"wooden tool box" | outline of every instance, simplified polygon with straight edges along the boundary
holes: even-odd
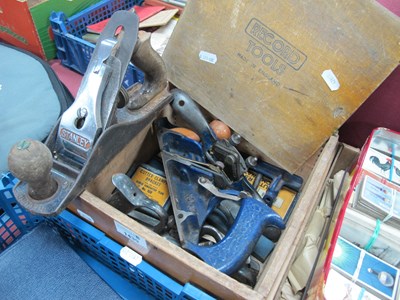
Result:
[[[276,247],[261,270],[256,286],[251,288],[214,269],[179,247],[141,225],[105,202],[113,189],[110,176],[117,172],[126,172],[133,162],[143,162],[158,151],[151,126],[145,129],[110,163],[81,196],[70,204],[69,209],[105,232],[114,239],[138,252],[148,261],[180,282],[190,282],[214,296],[225,299],[272,299],[280,297],[280,291],[308,223],[318,203],[327,179],[338,163],[346,165],[350,163],[349,155],[340,156],[340,144],[334,132],[362,103],[398,64],[400,57],[400,21],[373,1],[265,1],[258,3],[251,1],[189,1],[163,56],[166,63],[171,83],[187,92],[212,115],[222,120],[247,140],[247,151],[303,177],[305,183],[296,206]],[[172,112],[165,110],[167,116]]]
[[[146,161],[149,157],[149,143],[148,138],[143,148],[137,147],[143,143],[151,129],[146,128],[124,151],[111,162],[109,166],[80,197],[70,204],[69,209],[106,233],[111,237],[122,244],[128,246],[142,255],[146,260],[182,283],[189,282],[219,298],[228,299],[260,299],[279,295],[281,286],[293,261],[309,220],[319,201],[327,179],[332,171],[338,158],[340,145],[337,136],[332,136],[318,154],[307,162],[297,174],[301,175],[306,182],[298,202],[278,243],[261,272],[256,287],[252,289],[209,266],[184,250],[148,229],[108,204],[102,199],[107,199],[114,188],[110,180],[111,176],[117,172],[125,172],[130,165],[128,161]]]

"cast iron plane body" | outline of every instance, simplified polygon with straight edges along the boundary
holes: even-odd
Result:
[[[87,186],[134,137],[154,120],[158,114],[171,100],[170,94],[166,92],[167,81],[164,63],[157,53],[151,48],[149,34],[138,32],[138,17],[134,12],[118,11],[112,17],[100,36],[84,76],[75,101],[63,114],[45,142],[45,147],[37,146],[37,141],[24,141],[12,149],[9,156],[9,167],[12,173],[21,180],[14,188],[15,197],[23,207],[35,214],[47,216],[58,215],[74,199],[82,193]],[[124,75],[131,61],[145,73],[144,84],[125,95],[120,90]],[[51,156],[39,155],[47,151],[51,152]],[[40,172],[34,172],[35,166],[40,166]],[[41,157],[51,157],[39,161]],[[39,153],[34,153],[37,148]]]

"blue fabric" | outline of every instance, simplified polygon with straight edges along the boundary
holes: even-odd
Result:
[[[121,299],[79,256],[61,237],[46,225],[42,224],[37,227],[31,232],[25,235],[13,245],[6,249],[0,256],[0,298],[9,300],[32,299],[48,300],[61,299],[74,299],[78,300],[87,299],[105,299],[110,300],[117,299]]]
[[[22,139],[29,138],[35,139],[40,141],[46,138],[52,128],[56,123],[61,111],[60,102],[47,73],[40,62],[22,52],[13,49],[0,44],[0,173],[4,173],[8,170],[7,163],[8,154],[12,146]]]

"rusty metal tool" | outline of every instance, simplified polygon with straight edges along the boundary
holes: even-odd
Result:
[[[60,213],[70,201],[77,197],[111,160],[117,154],[144,128],[152,122],[158,114],[171,100],[169,93],[165,92],[167,85],[166,71],[162,59],[151,49],[149,35],[138,33],[138,17],[134,12],[119,11],[114,14],[101,34],[95,48],[75,101],[71,107],[63,114],[43,145],[36,141],[22,141],[13,147],[9,155],[9,169],[21,181],[15,186],[14,191],[17,201],[30,212],[41,215],[50,216]],[[127,98],[118,96],[126,69],[131,60],[145,73],[145,83]]]
[[[178,89],[171,90],[174,99],[171,104],[174,112],[178,115],[200,136],[203,150],[208,162],[221,167],[231,180],[236,181],[241,179],[243,175],[247,170],[247,166],[246,162],[235,146],[234,141],[240,138],[238,134],[234,134],[230,140],[226,139],[218,139],[216,135],[203,115],[199,107],[189,95],[183,91]]]
[[[161,233],[165,229],[168,219],[168,215],[166,210],[160,205],[157,202],[150,199],[135,185],[131,178],[126,175],[121,173],[117,173],[112,176],[112,181],[114,185],[130,203],[133,209],[127,214],[143,223],[151,228],[154,232]]]

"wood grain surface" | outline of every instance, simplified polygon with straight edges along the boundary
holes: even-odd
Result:
[[[400,57],[400,23],[398,18],[373,0],[299,1],[292,0],[286,1],[208,1],[189,1],[174,31],[163,56],[167,66],[169,79],[174,85],[190,94],[195,100],[214,115],[226,123],[267,156],[276,164],[294,173],[345,121],[381,83],[398,64]],[[341,86],[336,90],[331,90],[321,75],[325,70],[331,70]]]

